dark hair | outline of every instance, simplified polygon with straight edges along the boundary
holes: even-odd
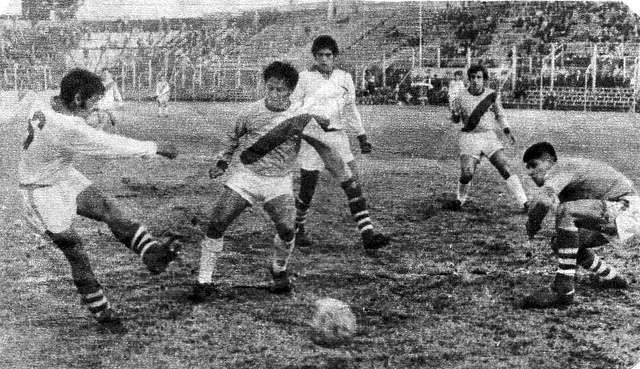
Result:
[[[321,35],[314,39],[311,50],[313,55],[315,56],[319,50],[324,49],[330,49],[334,56],[336,56],[339,54],[339,51],[337,43],[331,36],[327,35]]]
[[[268,65],[263,71],[263,78],[265,82],[271,78],[280,79],[284,81],[286,86],[292,90],[296,87],[298,80],[298,73],[296,69],[291,64],[279,61],[275,61]]]
[[[528,162],[535,159],[539,159],[546,154],[550,155],[554,161],[557,161],[557,156],[554,148],[551,143],[547,142],[538,142],[528,148],[525,152],[523,156],[523,162],[527,163]]]
[[[482,65],[478,64],[474,64],[476,65],[471,65],[467,71],[467,76],[470,81],[472,75],[476,74],[477,72],[481,71],[483,75],[483,79],[486,81],[489,78],[487,69]]]
[[[94,73],[84,69],[77,68],[70,71],[62,78],[60,85],[60,98],[65,106],[68,108],[72,108],[76,107],[73,105],[76,94],[78,93],[81,101],[78,108],[84,108],[86,101],[93,96],[104,94],[105,89],[101,79]]]
[[[454,76],[459,76],[457,75],[462,76],[463,74],[463,72],[461,70],[457,70],[454,72]]]

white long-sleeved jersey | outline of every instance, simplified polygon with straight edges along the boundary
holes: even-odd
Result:
[[[365,134],[365,132],[360,114],[356,106],[355,87],[351,75],[343,70],[338,69],[334,69],[329,78],[325,78],[319,71],[313,70],[300,72],[299,80],[295,89],[291,96],[292,102],[301,102],[304,108],[310,113],[328,117],[330,121],[330,128],[342,130],[345,128],[345,124],[351,127],[359,135]]]
[[[149,156],[157,154],[157,144],[150,141],[141,141],[107,133],[91,127],[81,118],[55,112],[50,105],[37,102],[32,105],[25,122],[27,134],[22,147],[22,153],[19,168],[19,181],[21,185],[31,185],[46,186],[82,176],[73,166],[73,162],[75,154],[83,154],[92,156],[115,157]]]

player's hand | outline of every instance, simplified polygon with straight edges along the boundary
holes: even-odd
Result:
[[[362,155],[363,154],[367,154],[371,153],[372,149],[372,145],[368,142],[367,136],[364,134],[357,137],[358,139]]]
[[[508,127],[505,127],[503,130],[503,132],[508,139],[511,144],[515,146],[516,140],[515,138]]]
[[[216,164],[216,166],[209,169],[209,176],[212,180],[213,179],[217,178],[223,175],[228,167],[228,163],[227,162],[223,160],[219,160]]]
[[[157,149],[156,153],[159,155],[163,156],[170,159],[174,159],[178,154],[178,152],[176,148],[173,144],[169,143],[158,143],[157,145]]]

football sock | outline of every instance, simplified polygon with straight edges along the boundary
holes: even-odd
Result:
[[[111,230],[118,240],[142,258],[148,249],[158,244],[158,242],[156,238],[152,236],[145,226],[138,223],[123,222],[119,222],[114,224],[109,224]]]
[[[527,196],[517,175],[511,175],[506,179],[506,183],[507,187],[516,199],[520,206],[524,206],[527,201]]]
[[[295,227],[296,231],[300,231],[304,232],[304,227],[306,222],[306,218],[309,210],[310,204],[303,202],[298,196],[295,200],[296,214],[295,223]]]
[[[304,227],[309,208],[314,194],[317,183],[319,172],[317,171],[300,170],[300,190],[295,202],[296,210],[295,229],[304,231]]]
[[[558,229],[557,233],[558,257],[558,269],[556,273],[556,279],[555,286],[557,292],[568,294],[572,293],[574,289],[573,284],[573,280],[575,276],[577,266],[578,244],[578,233],[575,231],[570,231],[563,229]]]
[[[594,273],[605,280],[609,280],[615,278],[618,274],[617,270],[613,267],[609,265],[596,254],[592,251],[585,248],[581,248],[578,253],[578,261],[579,265],[590,271]]]
[[[217,260],[221,251],[223,250],[223,239],[222,237],[215,239],[206,237],[200,242],[201,250],[198,277],[197,279],[200,284],[212,283],[212,276],[216,269]]]
[[[291,238],[291,240],[286,241],[282,239],[279,235],[276,235],[273,240],[274,246],[274,251],[272,261],[272,269],[274,273],[279,273],[286,270],[295,246],[295,238]]]
[[[361,187],[357,181],[352,178],[342,183],[341,185],[347,197],[351,214],[357,225],[359,231],[363,237],[370,236],[373,232],[374,227],[373,227],[367,207],[365,198],[363,196]]]
[[[464,184],[460,182],[458,182],[457,200],[459,200],[461,204],[465,203],[468,197],[468,194],[471,182]]]
[[[95,291],[88,293],[81,293],[81,300],[82,304],[86,305],[88,309],[94,316],[99,314],[110,307],[110,305],[107,299],[104,295],[102,288],[98,285],[97,289]]]

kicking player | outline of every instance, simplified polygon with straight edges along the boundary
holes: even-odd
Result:
[[[635,235],[640,235],[640,197],[634,185],[627,177],[607,164],[589,159],[569,158],[559,160],[553,146],[547,142],[541,142],[533,145],[525,151],[523,159],[530,176],[541,189],[538,196],[531,202],[526,229],[531,240],[540,229],[541,224],[550,208],[556,206],[556,236],[551,246],[558,257],[558,268],[554,281],[550,287],[539,290],[525,297],[522,302],[523,308],[546,308],[571,304],[575,296],[574,279],[578,265],[595,274],[598,278],[602,287],[615,288],[626,288],[628,283],[617,271],[594,253],[590,248],[606,244],[610,241],[604,235],[616,235],[623,242]]]
[[[467,199],[470,185],[479,163],[483,156],[487,157],[491,163],[505,180],[508,189],[514,196],[518,204],[522,209],[526,209],[527,197],[517,175],[511,173],[501,142],[494,131],[496,123],[513,145],[516,141],[505,119],[504,111],[497,92],[485,87],[488,80],[488,73],[485,67],[481,65],[473,65],[468,69],[467,74],[469,81],[469,89],[460,91],[455,95],[451,103],[452,119],[454,123],[462,122],[463,126],[459,139],[461,174],[459,180],[456,200],[444,206],[451,210],[460,210]]]
[[[277,233],[274,239],[274,252],[270,268],[273,279],[272,293],[288,293],[291,289],[287,268],[294,246],[294,230],[295,208],[291,175],[303,139],[318,151],[328,169],[341,181],[357,183],[339,156],[323,143],[307,135],[307,124],[314,120],[328,129],[329,122],[322,117],[305,114],[301,105],[292,105],[289,97],[298,82],[298,74],[295,68],[288,64],[280,62],[272,62],[263,72],[267,96],[249,105],[237,118],[235,126],[226,136],[220,158],[208,174],[213,179],[223,174],[230,164],[235,152],[240,152],[240,163],[226,182],[218,201],[215,205],[205,237],[201,243],[201,255],[198,279],[190,298],[199,303],[218,292],[211,276],[215,271],[219,253],[223,250],[223,235],[230,224],[248,207],[260,203],[275,225]]]
[[[36,101],[31,106],[28,114],[27,135],[22,147],[22,155],[19,167],[19,186],[24,205],[24,214],[27,222],[40,233],[48,237],[62,252],[70,264],[73,281],[82,301],[97,321],[110,328],[121,327],[121,322],[112,309],[91,267],[80,237],[71,225],[76,214],[106,223],[119,241],[140,256],[141,260],[152,273],[161,273],[176,256],[176,247],[172,239],[162,242],[155,237],[140,223],[127,218],[113,199],[104,194],[73,166],[75,154],[97,156],[138,157],[161,155],[172,159],[178,154],[172,145],[132,139],[103,132],[86,124],[86,118],[96,110],[105,90],[100,78],[94,73],[78,68],[67,73],[61,80],[60,94],[49,103]]]
[[[339,51],[336,41],[331,36],[323,35],[316,38],[312,45],[312,53],[315,59],[315,65],[310,70],[300,73],[300,81],[292,95],[292,100],[301,102],[312,111],[328,117],[333,131],[326,132],[312,125],[309,135],[324,142],[338,152],[353,174],[354,178],[358,178],[358,172],[347,136],[344,130],[344,121],[356,131],[362,155],[371,153],[372,145],[368,142],[366,133],[363,127],[361,117],[355,105],[355,88],[350,74],[335,67],[335,60]],[[324,168],[323,161],[308,143],[303,142],[298,161],[300,165],[300,188],[296,201],[296,243],[300,246],[310,246],[312,242],[306,232],[305,225],[308,213],[318,180],[319,172]],[[354,181],[340,183],[347,197],[351,213],[357,224],[365,249],[377,249],[390,243],[388,237],[375,232],[361,187]]]
[[[170,86],[166,78],[166,76],[162,75],[156,86],[155,92],[156,100],[158,104],[158,115],[167,117],[168,115],[167,105],[170,98]]]

